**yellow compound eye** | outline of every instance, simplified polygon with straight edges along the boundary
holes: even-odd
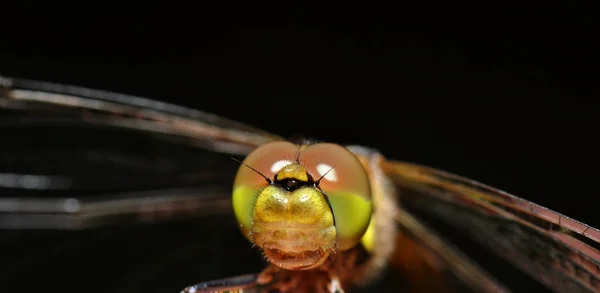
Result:
[[[233,207],[236,218],[244,235],[247,237],[251,227],[252,216],[255,203],[258,195],[268,184],[264,178],[251,169],[241,165],[234,180],[233,193]],[[272,181],[280,169],[290,164],[295,162],[298,154],[298,146],[289,142],[282,141],[278,141],[263,145],[252,152],[244,159],[244,163],[260,172]]]
[[[307,146],[300,154],[300,163],[305,166],[307,170],[316,181],[323,176],[318,185],[327,196],[333,211],[338,238],[338,247],[342,250],[349,249],[358,243],[366,231],[370,221],[372,210],[371,191],[368,177],[364,168],[356,156],[347,149],[337,144],[323,143]]]

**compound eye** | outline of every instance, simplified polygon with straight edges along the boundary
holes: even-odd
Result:
[[[258,193],[268,184],[265,178],[246,166],[240,165],[234,181],[233,190],[233,206],[235,215],[242,231],[246,237],[250,228],[253,209]],[[299,151],[297,146],[289,142],[280,141],[265,144],[256,149],[245,158],[243,162],[247,165],[257,170],[272,181],[279,170],[288,165],[295,162]]]
[[[367,173],[357,157],[346,148],[336,144],[326,143],[322,143],[309,146],[301,152],[299,161],[305,166],[315,181],[321,178],[318,185],[327,196],[331,205],[334,215],[336,228],[338,236],[339,248],[343,250],[351,248],[358,243],[368,227],[372,211],[371,190]]]

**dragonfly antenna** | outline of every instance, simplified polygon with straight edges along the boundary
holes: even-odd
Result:
[[[255,172],[261,176],[270,184],[272,183],[271,179],[270,179],[266,176],[257,170],[241,161],[238,160],[234,158],[231,158],[232,160],[237,162],[247,167]]]
[[[300,154],[300,150],[298,147],[296,155],[295,162],[299,162]]]
[[[329,172],[335,168],[335,166],[332,166],[329,170],[322,175],[319,179],[315,181],[315,184],[318,186],[320,182]]]

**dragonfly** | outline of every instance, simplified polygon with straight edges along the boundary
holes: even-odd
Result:
[[[127,222],[154,223],[219,214],[230,215],[249,248],[259,250],[266,263],[261,271],[207,280],[193,280],[181,285],[181,292],[483,292],[600,292],[600,231],[576,220],[480,182],[430,167],[388,158],[372,147],[307,140],[290,140],[236,121],[190,108],[135,96],[68,85],[0,76],[0,132],[13,140],[4,139],[0,160],[0,230],[85,230],[122,225]],[[161,159],[141,160],[139,145],[150,141],[160,142],[146,146]],[[137,142],[130,152],[105,152],[96,147],[127,149],[121,141]],[[33,153],[22,147],[35,145],[45,152]]]

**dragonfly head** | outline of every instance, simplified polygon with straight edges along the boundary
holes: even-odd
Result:
[[[369,225],[372,208],[370,197],[370,187],[366,173],[357,158],[345,148],[334,144],[318,144],[306,146],[299,146],[286,142],[273,142],[260,147],[248,156],[243,163],[239,170],[234,183],[233,201],[234,211],[241,230],[248,239],[259,247],[270,262],[282,268],[292,270],[305,270],[320,266],[336,249],[343,250],[351,248],[357,244]]]

